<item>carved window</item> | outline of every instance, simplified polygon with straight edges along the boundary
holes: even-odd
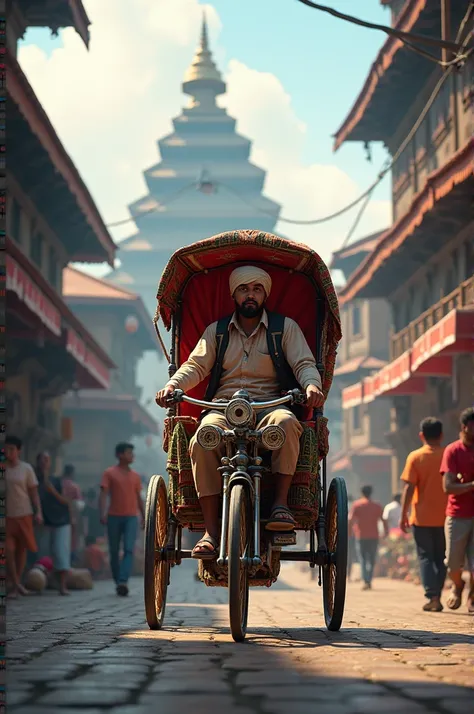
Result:
[[[21,243],[21,209],[20,205],[17,200],[13,197],[11,205],[11,211],[10,234],[11,236],[16,242]]]
[[[361,405],[353,407],[351,411],[351,417],[352,431],[357,432],[361,430],[362,426],[362,422]]]
[[[43,260],[43,249],[44,239],[41,233],[36,232],[33,236],[31,244],[31,258],[34,263],[41,269]]]
[[[53,247],[50,246],[49,250],[48,263],[48,278],[52,286],[56,289],[58,289],[59,269],[59,265],[57,257],[56,252]]]
[[[362,320],[361,309],[360,305],[356,303],[352,305],[351,314],[351,333],[353,337],[361,336],[362,332]]]

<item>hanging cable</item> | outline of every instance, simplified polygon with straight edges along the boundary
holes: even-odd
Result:
[[[405,139],[389,162],[383,165],[375,181],[360,195],[353,201],[337,211],[317,219],[302,220],[286,218],[273,211],[266,210],[256,204],[232,187],[222,182],[217,183],[233,193],[244,202],[255,210],[271,217],[280,222],[295,225],[316,225],[330,221],[344,214],[366,199],[361,210],[356,217],[356,224],[349,232],[349,238],[344,238],[344,246],[348,242],[359,222],[366,208],[375,189],[381,182],[385,176],[392,168],[408,145],[421,125],[443,86],[456,67],[455,63],[446,63],[446,69],[441,76],[418,118]],[[156,206],[135,216],[113,223],[107,224],[108,229],[114,227],[128,223],[147,215],[160,211]],[[193,182],[180,189],[167,200],[166,204],[160,204],[164,209],[185,192],[198,187],[198,182]],[[466,51],[471,38],[469,33],[460,46],[456,44],[465,59],[469,58],[473,53],[473,47]],[[457,40],[461,38],[468,20],[474,9],[474,1],[469,7],[457,33]],[[376,26],[376,29],[382,29],[384,26]]]
[[[459,53],[461,48],[458,43],[409,32],[402,31],[392,27],[362,20],[361,19],[341,12],[333,8],[308,0],[299,0],[297,1],[309,7],[329,14],[339,19],[370,29],[378,30],[397,38],[406,44],[411,50],[418,51],[420,50],[412,43],[415,42],[440,48],[448,49],[455,53]],[[429,53],[419,51],[426,57],[434,61],[442,66],[448,66],[452,63],[458,62],[460,58],[456,58],[450,62],[445,63]]]

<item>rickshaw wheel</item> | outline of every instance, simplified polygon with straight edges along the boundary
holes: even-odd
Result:
[[[237,484],[231,489],[229,515],[228,560],[229,617],[231,633],[234,641],[239,642],[244,640],[246,635],[249,598],[249,590],[248,567],[242,562],[241,558],[249,555],[251,526],[250,511],[250,503],[248,490],[241,484]]]
[[[346,587],[348,544],[348,512],[347,493],[345,481],[340,477],[335,477],[330,483],[326,504],[326,541],[331,561],[323,567],[323,599],[325,620],[327,628],[331,631],[338,631],[341,627],[344,611]]]
[[[155,474],[150,480],[147,493],[145,524],[144,590],[146,619],[150,629],[161,629],[164,620],[168,581],[169,581],[170,567],[168,562],[157,558],[158,552],[165,547],[167,541],[168,521],[169,517],[167,488],[163,478]]]

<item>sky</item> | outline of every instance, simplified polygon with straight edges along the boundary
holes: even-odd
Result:
[[[228,93],[219,100],[237,120],[237,131],[253,141],[251,160],[268,171],[264,194],[282,204],[281,215],[298,219],[318,218],[339,209],[365,190],[376,177],[387,154],[382,146],[373,146],[371,162],[367,161],[362,144],[350,142],[333,154],[333,135],[350,109],[386,36],[382,33],[352,25],[309,8],[293,0],[216,0],[208,5],[194,0],[122,0],[83,0],[92,25],[89,52],[73,29],[63,29],[55,39],[47,29],[29,29],[20,45],[18,60],[108,224],[129,217],[127,205],[147,194],[142,172],[159,160],[157,140],[171,131],[171,121],[190,100],[181,93],[181,82],[198,43],[203,7],[207,13],[211,48],[216,62],[227,83]],[[275,230],[316,249],[326,261],[341,245],[358,209],[341,218],[316,226],[297,227],[279,222]],[[390,181],[387,177],[376,191],[355,234],[354,240],[391,224]],[[376,0],[326,0],[326,4],[375,22],[390,24],[389,12]],[[133,222],[110,231],[117,242],[136,231]],[[99,276],[108,270],[100,265],[93,272]]]

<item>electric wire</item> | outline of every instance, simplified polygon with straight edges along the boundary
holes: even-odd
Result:
[[[343,242],[343,247],[345,246],[357,227],[375,189],[398,160],[403,152],[411,141],[427,115],[443,86],[456,68],[456,63],[446,63],[446,68],[437,83],[414,125],[390,161],[383,165],[375,181],[361,194],[354,200],[339,210],[320,218],[304,220],[284,217],[273,211],[269,211],[257,205],[231,186],[221,182],[213,182],[224,187],[250,206],[259,212],[270,216],[281,222],[294,225],[318,225],[334,219],[346,213],[364,200],[363,209],[357,214],[355,222]],[[185,192],[199,187],[198,182],[193,182],[182,187],[166,201],[166,204],[159,204],[165,209]],[[128,223],[152,213],[159,212],[156,206],[137,215],[113,223],[107,224],[107,228],[116,227]],[[457,42],[461,37],[474,9],[474,2],[471,3],[461,23],[456,38]],[[460,46],[456,45],[463,54],[464,60],[468,59],[473,53],[473,48],[465,52],[471,38],[469,33]],[[317,5],[307,0],[298,0],[304,4]],[[381,29],[385,26],[375,26],[375,29]],[[336,11],[332,12],[332,8],[327,8],[333,15]],[[365,25],[364,20],[356,23]],[[318,5],[316,9],[325,8]],[[368,23],[371,27],[374,23]]]
[[[312,0],[299,0],[297,1],[309,7],[329,14],[339,19],[370,29],[378,30],[395,37],[400,40],[410,49],[418,53],[443,67],[447,67],[458,63],[464,59],[460,52],[461,49],[458,42],[453,42],[441,39],[404,31],[384,25],[370,22],[341,12],[333,8],[313,2]],[[415,42],[451,50],[456,53],[456,57],[448,62],[441,61],[434,55],[420,48],[413,44]]]

